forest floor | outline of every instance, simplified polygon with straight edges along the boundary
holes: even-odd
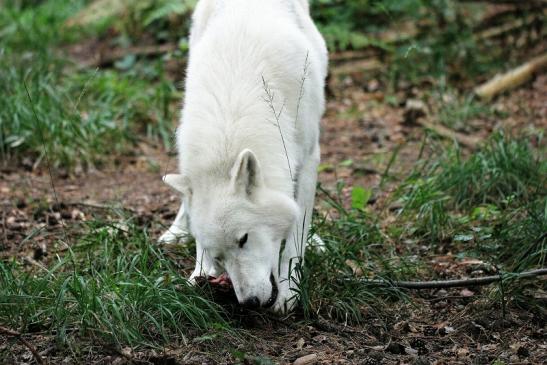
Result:
[[[371,297],[346,306],[345,297],[322,297],[317,288],[306,313],[302,308],[285,318],[241,311],[228,304],[223,315],[230,328],[189,329],[175,341],[153,341],[131,344],[100,326],[101,333],[86,321],[89,331],[79,329],[76,320],[64,326],[63,343],[56,322],[48,314],[17,329],[44,362],[51,364],[253,364],[288,363],[311,364],[547,364],[546,310],[547,296],[545,277],[508,283],[506,288],[495,285],[446,289],[398,290],[395,295],[371,291]],[[416,280],[468,278],[498,273],[497,264],[471,252],[467,244],[479,245],[478,237],[467,238],[462,232],[481,228],[476,219],[447,229],[439,242],[408,227],[426,224],[418,213],[407,215],[400,191],[413,188],[406,181],[427,160],[444,162],[442,152],[456,147],[453,139],[441,137],[418,122],[420,118],[448,127],[458,135],[471,136],[474,143],[457,147],[464,158],[471,156],[497,131],[524,139],[526,144],[544,152],[543,132],[547,124],[547,74],[540,74],[525,85],[500,96],[486,106],[471,100],[455,91],[436,90],[426,82],[422,86],[400,84],[393,92],[359,61],[332,62],[327,110],[322,121],[320,182],[314,223],[326,237],[341,216],[348,212],[342,231],[356,222],[372,223],[385,245],[379,249],[363,244],[364,250],[378,251],[377,256],[358,255],[340,259],[344,268],[325,267],[327,277],[335,278],[349,271],[357,277],[382,277],[370,268],[378,267],[400,279]],[[12,264],[25,275],[21,282],[33,283],[42,276],[56,276],[54,266],[73,250],[82,250],[91,266],[96,254],[81,237],[95,233],[89,227],[99,221],[131,238],[133,226],[146,233],[146,244],[154,245],[160,234],[171,224],[179,206],[179,196],[160,181],[163,174],[176,170],[176,156],[159,142],[143,139],[102,167],[74,171],[38,165],[28,156],[0,163],[0,261]],[[0,364],[31,364],[37,359],[18,336],[8,335],[0,329]],[[162,248],[184,278],[193,270],[191,247],[178,254]],[[357,246],[371,234],[365,224],[345,234]],[[501,219],[491,200],[468,210],[484,209]],[[312,269],[321,271],[321,254],[311,252]],[[356,208],[356,187],[370,195]],[[541,255],[545,255],[545,234],[536,237]],[[355,266],[355,258],[369,258],[365,268]],[[90,57],[74,48],[70,51],[75,59]],[[88,312],[100,316],[94,307],[83,310],[81,324]],[[128,257],[139,251],[132,246],[125,247]],[[423,102],[418,109],[408,106],[418,99]],[[462,210],[454,209],[454,218],[463,216]],[[175,81],[180,82],[180,74],[174,67]],[[498,208],[510,204],[500,199]],[[543,45],[531,53],[541,54]],[[539,201],[546,198],[541,189]],[[87,42],[79,48],[89,49]]]
[[[150,350],[117,350],[92,344],[81,354],[68,354],[56,349],[54,336],[40,332],[24,335],[50,364],[71,362],[102,364],[144,363],[163,364],[190,363],[264,363],[273,362],[290,363],[306,355],[316,355],[316,363],[395,364],[489,364],[496,360],[509,364],[538,364],[547,362],[545,320],[537,312],[508,305],[504,314],[498,305],[493,305],[482,287],[415,291],[408,292],[408,301],[392,301],[381,313],[370,311],[358,325],[323,319],[305,320],[298,314],[277,320],[256,315],[241,319],[236,330],[243,329],[241,338],[226,340],[221,337],[210,340],[193,341],[178,347]],[[75,175],[52,170],[55,195],[46,169],[35,170],[26,162],[3,165],[0,183],[2,231],[1,257],[22,259],[29,265],[45,265],[63,250],[57,243],[63,233],[62,220],[71,236],[78,236],[78,223],[99,216],[116,219],[110,211],[114,206],[129,211],[141,225],[149,224],[152,241],[169,225],[177,210],[179,196],[160,182],[164,171],[174,171],[176,163],[164,148],[141,142],[131,154],[121,157],[112,169],[92,171]],[[385,103],[381,88],[374,79],[364,83],[353,74],[331,82],[328,108],[322,123],[322,165],[319,180],[325,189],[333,192],[337,180],[344,180],[346,185],[341,192],[347,203],[353,186],[363,186],[386,195],[396,179],[379,189],[387,162],[395,148],[400,149],[389,174],[401,177],[416,164],[425,130],[406,117],[404,104],[390,105]],[[519,130],[547,125],[547,76],[543,75],[524,87],[498,99],[495,107],[504,108],[507,118],[479,118],[468,123],[472,134],[484,139],[494,129]],[[427,262],[444,278],[464,277],[485,263],[477,259],[456,260],[457,252],[428,252]],[[0,347],[5,362],[30,363],[33,355],[15,339],[4,337]],[[369,213],[381,215],[385,208],[372,202]],[[187,275],[192,263],[186,259],[182,275]],[[318,215],[326,212],[319,197],[317,205]],[[408,99],[407,91],[401,91],[400,100]],[[545,296],[545,291],[535,294]]]

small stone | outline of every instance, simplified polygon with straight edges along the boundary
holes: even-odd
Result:
[[[460,295],[464,297],[472,297],[474,294],[474,292],[473,292],[468,289],[464,289],[460,291]]]
[[[317,362],[318,358],[317,354],[308,354],[310,355],[303,356],[299,358],[294,361],[293,365],[307,365],[314,364]]]

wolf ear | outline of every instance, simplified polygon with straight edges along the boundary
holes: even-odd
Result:
[[[188,182],[187,178],[182,175],[178,174],[167,174],[162,178],[165,183],[170,186],[174,189],[184,194],[188,194],[189,190],[190,191]]]
[[[248,149],[244,149],[239,155],[232,169],[232,184],[236,191],[243,191],[247,196],[251,196],[256,189],[262,185],[262,177],[260,169],[260,166],[256,157],[252,151]]]

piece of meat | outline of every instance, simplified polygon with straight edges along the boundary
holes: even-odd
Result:
[[[208,278],[208,282],[213,285],[230,286],[231,288],[232,284],[229,276],[226,272],[217,277],[217,278],[210,276]]]

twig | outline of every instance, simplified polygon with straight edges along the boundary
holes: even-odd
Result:
[[[481,286],[490,284],[495,282],[499,282],[503,280],[502,275],[493,275],[484,277],[465,279],[444,280],[434,281],[393,281],[380,279],[378,280],[374,280],[358,279],[357,281],[364,284],[369,284],[375,286],[382,286],[403,288],[420,290],[425,289],[448,288],[458,287]],[[509,273],[505,273],[505,276],[511,275],[512,278],[517,279],[529,278],[534,277],[547,275],[547,268],[542,268],[513,274]],[[348,278],[344,281],[350,281],[355,279]]]
[[[110,211],[116,209],[118,209],[130,212],[134,214],[138,214],[138,212],[132,208],[120,206],[116,206],[104,204],[87,202],[63,202],[68,206],[77,206],[91,208],[99,210],[105,210]]]
[[[524,18],[518,18],[510,22],[507,22],[499,26],[495,27],[489,28],[480,32],[475,37],[480,40],[485,40],[497,37],[532,24],[537,20],[541,19],[542,15],[533,14],[528,16]],[[546,11],[542,11],[544,17],[545,15]]]
[[[110,49],[105,53],[100,52],[88,61],[86,62],[81,62],[78,67],[80,68],[99,67],[110,65],[116,61],[129,55],[142,56],[153,56],[174,51],[178,48],[178,45],[174,43],[168,43],[160,45],[155,45],[137,46],[125,48]]]
[[[22,337],[21,333],[2,326],[0,326],[0,334],[2,334],[14,337],[18,340],[26,347],[30,350],[34,357],[37,363],[42,364],[40,365],[45,365],[46,363],[34,347],[26,340]]]
[[[290,176],[291,182],[294,182],[294,179],[289,158],[285,141],[281,128],[280,121],[280,117],[282,113],[285,106],[285,101],[281,107],[279,113],[276,112],[274,104],[274,95],[263,75],[262,77],[263,85],[267,98],[263,98],[268,104],[274,116],[276,123],[273,124],[278,128],[282,143],[286,158]]]

